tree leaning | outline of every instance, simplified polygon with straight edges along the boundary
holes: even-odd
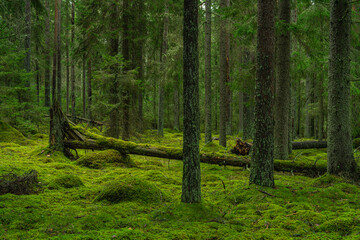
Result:
[[[354,159],[352,147],[350,124],[350,81],[349,77],[350,73],[350,38],[351,16],[351,5],[349,0],[331,0],[330,30],[330,48],[329,69],[328,92],[328,146],[327,150],[328,156],[328,164],[327,169],[328,173],[353,178],[357,167]]]
[[[199,65],[198,48],[198,0],[184,0],[184,17],[183,40],[184,44],[183,53],[183,57],[184,61],[183,70],[184,110],[184,118],[183,123],[184,127],[183,142],[183,167],[182,192],[181,201],[185,203],[196,203],[201,202],[201,179],[200,168],[199,145],[199,124],[199,74],[198,69]]]

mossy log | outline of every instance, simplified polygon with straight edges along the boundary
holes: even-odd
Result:
[[[90,138],[83,141],[75,140],[64,140],[65,147],[73,149],[86,149],[99,150],[114,149],[126,154],[142,155],[145,156],[178,160],[183,160],[182,149],[180,148],[175,148],[155,146],[144,144],[137,144],[133,142],[124,141],[119,139],[107,138],[93,133],[89,133]],[[200,159],[202,163],[231,166],[240,167],[249,167],[251,163],[250,157],[240,156],[236,156],[231,154],[227,154],[204,152],[200,152]],[[276,160],[274,164],[274,169],[277,171],[287,171],[300,172],[310,174],[321,174],[326,172],[326,165],[322,164],[318,164],[311,162],[307,162],[288,160]]]

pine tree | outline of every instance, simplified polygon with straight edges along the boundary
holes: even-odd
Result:
[[[274,83],[274,38],[275,34],[274,27],[275,0],[258,0],[258,22],[257,55],[257,74],[255,100],[255,134],[251,161],[250,182],[261,186],[274,187],[274,178],[273,174],[274,168],[274,134],[273,109]]]
[[[184,80],[183,84],[184,96],[184,113],[183,156],[183,176],[181,201],[185,203],[194,203],[201,202],[201,184],[199,145],[199,92],[199,74],[198,69],[199,65],[198,48],[198,0],[184,0],[184,17],[183,40],[184,44],[183,53],[184,64],[183,67],[183,76]]]

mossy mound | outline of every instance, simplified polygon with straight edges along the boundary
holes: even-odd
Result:
[[[111,183],[104,188],[96,198],[95,201],[101,201],[105,200],[111,203],[118,203],[124,201],[129,201],[152,202],[160,202],[164,200],[164,195],[160,189],[151,183],[132,176],[126,176],[116,180]]]
[[[63,175],[58,177],[51,182],[48,187],[51,189],[67,188],[71,188],[83,186],[84,185],[82,181],[78,176],[72,175]]]
[[[313,180],[311,186],[316,187],[328,187],[333,185],[337,183],[344,182],[342,181],[344,180],[339,177],[332,175],[328,174],[324,174],[324,175],[320,177]]]
[[[17,143],[22,141],[26,139],[23,134],[19,132],[19,131],[12,127],[8,124],[2,121],[0,121],[0,142],[15,142]]]
[[[106,166],[106,164],[110,163],[114,163],[123,167],[135,167],[136,165],[130,157],[129,155],[124,155],[119,152],[116,150],[106,150],[104,151],[91,153],[84,156],[78,159],[76,163],[79,165],[95,169],[100,169]]]

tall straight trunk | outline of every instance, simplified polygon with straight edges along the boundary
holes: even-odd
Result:
[[[324,77],[322,72],[320,72],[320,78],[318,84],[318,98],[319,110],[318,129],[318,140],[321,141],[323,140],[324,136],[324,107],[323,94],[324,88],[323,90],[323,85]]]
[[[73,56],[71,59],[71,99],[72,121],[75,122],[76,116],[75,105],[76,107],[75,88],[76,77],[75,72],[75,61]],[[75,39],[75,3],[76,2],[72,1],[71,16],[71,23],[72,27],[71,28],[71,48],[74,49]]]
[[[212,120],[211,116],[212,116],[211,110],[212,106],[211,101],[211,66],[211,0],[206,0],[205,5],[206,11],[205,34],[205,143],[211,142],[212,140],[212,125],[211,127]]]
[[[253,139],[254,137],[254,111],[253,100],[253,96],[252,94],[244,93],[244,113],[243,117],[244,121],[243,135],[243,139]]]
[[[305,112],[305,118],[304,137],[306,138],[310,138],[311,136],[311,123],[310,110],[311,96],[311,83],[310,74],[307,74],[306,81],[306,93]]]
[[[113,78],[111,82],[110,94],[109,103],[117,107],[113,107],[110,113],[110,117],[109,136],[115,138],[119,138],[120,132],[120,116],[119,107],[117,106],[120,102],[119,96],[120,92],[118,74],[118,66],[113,66],[111,69],[111,73],[113,74]],[[117,25],[113,23],[110,27],[110,31],[112,34],[109,41],[110,46],[109,51],[110,56],[115,56],[118,54],[119,46],[119,36],[117,32]],[[119,10],[115,1],[111,7],[111,11],[110,18],[116,21],[119,17],[118,12]]]
[[[83,64],[82,67],[83,72],[82,77],[83,78],[82,85],[82,100],[83,118],[86,118],[86,57],[84,53],[82,63]]]
[[[165,74],[162,75],[164,76],[160,78],[159,85],[159,93],[158,98],[159,96],[158,105],[158,136],[163,137],[164,119],[164,86],[166,78]],[[168,45],[167,41],[168,35],[169,19],[168,15],[169,15],[167,2],[166,4],[165,2],[165,7],[164,24],[162,42],[162,49],[161,60],[163,67],[163,69],[167,69],[166,68],[166,57]],[[164,74],[166,71],[164,70]]]
[[[137,30],[136,35],[137,33],[137,39],[134,44],[136,49],[135,54],[135,61],[136,61],[135,65],[138,69],[138,73],[137,77],[140,82],[140,86],[138,92],[138,118],[140,130],[143,130],[143,108],[144,84],[145,79],[144,78],[144,66],[143,47],[145,43],[144,39],[146,34],[146,20],[144,10],[144,1],[142,0],[137,0],[135,2],[137,9],[137,21],[136,26]]]
[[[87,68],[87,104],[87,115],[88,119],[93,120],[92,117],[92,85],[91,81],[92,75],[92,63],[91,56],[88,57]]]
[[[45,47],[46,51],[45,56],[45,77],[44,81],[45,83],[45,107],[50,107],[50,70],[51,58],[50,51],[51,53],[50,38],[50,17],[49,0],[45,0],[45,6],[47,14],[45,20]]]
[[[241,89],[238,93],[239,108],[238,109],[238,132],[239,134],[243,134],[244,126],[244,94]]]
[[[69,12],[69,4],[70,3],[66,2],[66,13],[65,11],[66,17],[66,47],[65,45],[66,49],[66,114],[69,114],[70,96],[70,68],[69,49],[69,29],[70,25]]]
[[[220,26],[220,86],[220,122],[219,126],[220,130],[219,143],[222,146],[226,147],[226,138],[227,128],[229,117],[229,95],[228,97],[229,92],[227,84],[229,81],[229,56],[230,48],[229,34],[227,30],[227,21],[222,18]],[[229,6],[230,0],[220,0],[220,8],[223,10]]]
[[[156,102],[157,98],[156,95],[157,97],[156,91],[157,93],[157,82],[156,78],[153,78],[153,99],[152,97],[153,103],[153,110],[152,108],[153,112],[153,129],[157,129],[157,115],[156,106],[157,106]]]
[[[175,78],[174,87],[174,129],[178,131],[180,130],[180,92],[179,88],[180,86],[180,76],[178,73]]]
[[[301,136],[301,112],[302,114],[301,107],[302,104],[301,99],[301,80],[299,77],[297,84],[297,96],[298,100],[297,101],[297,135],[300,136]]]
[[[130,94],[128,84],[125,84],[122,88],[122,115],[123,119],[122,120],[122,139],[125,140],[129,140],[130,138]],[[125,62],[128,63],[130,59],[130,44],[129,21],[129,17],[130,13],[129,4],[129,0],[124,0],[123,3],[123,12],[122,21],[123,25],[122,54]],[[128,64],[127,63],[124,69],[125,73],[130,69]]]
[[[261,186],[274,187],[274,177],[273,173],[274,169],[274,132],[273,109],[274,83],[274,45],[275,29],[274,25],[275,5],[275,0],[258,0],[258,22],[257,45],[257,76],[256,83],[255,106],[255,134],[253,146],[253,151],[251,161],[250,182]]]
[[[37,104],[40,105],[40,72],[39,61],[37,58],[35,62],[36,72],[36,90]],[[40,54],[39,53],[38,44],[36,41],[36,55]]]
[[[57,46],[56,44],[57,50],[57,100],[59,104],[59,105],[61,109],[61,98],[62,80],[62,73],[61,54],[61,0],[57,0],[58,10],[57,8],[58,12],[57,18],[58,16],[57,25],[58,30],[57,39]]]
[[[201,179],[200,166],[199,143],[200,132],[199,95],[199,74],[198,69],[199,65],[198,48],[198,0],[184,0],[184,16],[183,39],[184,44],[183,55],[183,71],[184,107],[184,128],[183,151],[183,167],[182,192],[181,201],[185,203],[196,203],[201,202]]]
[[[328,140],[327,155],[328,153],[327,169],[328,173],[348,177],[354,177],[357,165],[354,159],[352,145],[350,123],[350,82],[349,78],[350,72],[350,38],[351,16],[351,5],[350,0],[331,0],[330,27],[330,47],[329,70],[328,93]]]
[[[31,70],[30,60],[31,54],[31,0],[26,0],[25,3],[25,40],[24,44],[25,48],[25,70],[28,74]],[[27,79],[25,85],[25,87],[30,87],[30,83],[29,79]]]
[[[289,157],[289,121],[291,112],[290,77],[290,34],[289,29],[291,10],[291,0],[279,0],[279,21],[280,27],[277,42],[277,66],[276,89],[274,113],[275,122],[274,137],[274,158],[285,160]]]

